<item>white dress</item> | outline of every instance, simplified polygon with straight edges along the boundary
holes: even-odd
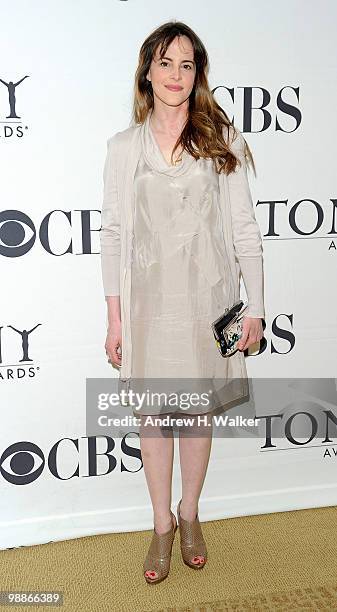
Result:
[[[229,270],[222,227],[222,220],[219,202],[219,186],[218,175],[211,160],[200,159],[196,160],[185,151],[180,165],[170,166],[164,158],[151,130],[148,117],[145,127],[145,141],[134,179],[135,207],[131,290],[131,331],[132,345],[131,378],[148,382],[153,379],[170,378],[170,389],[181,388],[182,378],[197,381],[204,379],[216,379],[221,382],[228,377],[229,360],[221,356],[215,343],[211,323],[223,313],[228,304],[228,286]],[[157,408],[147,405],[135,410],[133,414],[156,414],[181,412],[174,407]],[[187,413],[202,414],[215,410],[212,402],[206,406],[189,407]]]

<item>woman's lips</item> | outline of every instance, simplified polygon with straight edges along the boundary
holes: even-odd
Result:
[[[180,86],[175,86],[171,85],[173,86],[166,86],[169,90],[174,91],[181,91],[183,88]]]

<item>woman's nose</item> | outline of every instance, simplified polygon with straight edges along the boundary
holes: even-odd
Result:
[[[178,67],[174,68],[173,66],[172,71],[172,73],[171,73],[173,77],[177,80],[180,79],[180,68]]]

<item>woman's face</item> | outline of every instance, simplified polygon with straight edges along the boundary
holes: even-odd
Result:
[[[194,52],[192,44],[189,38],[185,35],[180,37],[177,36],[168,47],[164,57],[161,60],[157,48],[151,63],[147,78],[151,80],[154,98],[158,98],[164,103],[170,106],[178,106],[185,102],[189,97],[193,88],[196,71],[196,67],[194,61]]]

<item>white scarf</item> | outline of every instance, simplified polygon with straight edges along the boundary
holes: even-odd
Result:
[[[147,164],[154,170],[160,173],[173,177],[180,176],[188,172],[190,168],[196,161],[185,149],[182,154],[182,160],[175,165],[169,165],[163,155],[152,131],[150,124],[150,120],[152,113],[152,108],[148,113],[145,121],[140,128],[140,137],[143,154]]]

